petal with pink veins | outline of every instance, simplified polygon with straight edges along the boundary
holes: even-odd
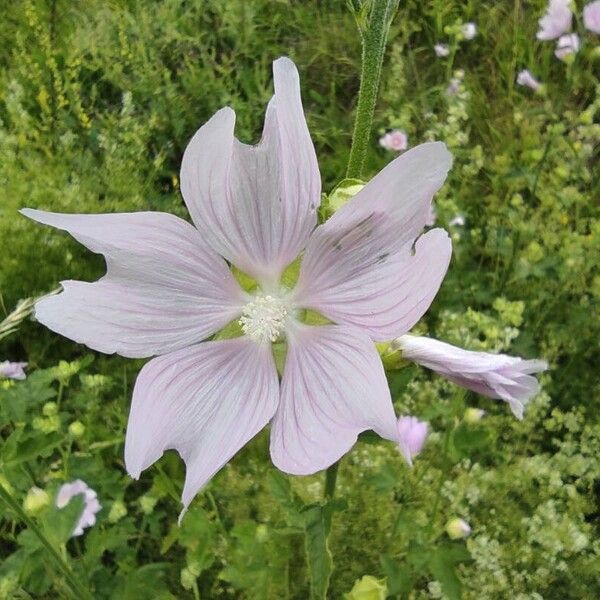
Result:
[[[353,325],[366,331],[374,340],[381,341],[389,340],[404,334],[413,327],[428,309],[440,287],[448,267],[452,250],[451,241],[446,231],[438,228],[427,232],[417,240],[414,250],[410,241],[401,251],[388,255],[388,244],[378,238],[376,226],[371,233],[368,225],[362,232],[358,227],[342,239],[318,232],[318,242],[311,241],[301,267],[301,272],[294,299],[298,305],[318,311],[336,323]]]
[[[302,475],[314,473],[331,465],[352,448],[360,432],[372,429],[384,438],[397,441],[397,426],[390,394],[382,364],[373,343],[368,336],[355,328],[344,326],[313,327],[298,325],[288,332],[288,349],[282,381],[280,404],[272,424],[271,439],[271,456],[275,466],[288,473]]]
[[[186,478],[181,502],[187,507],[195,495],[232,456],[260,431],[272,417],[278,404],[279,390],[277,374],[269,344],[257,344],[246,337],[205,343],[154,359],[144,366],[135,384],[125,443],[125,461],[127,470],[133,478],[138,478],[141,472],[159,459],[166,449],[176,449],[186,463]]]
[[[320,176],[315,152],[307,127],[301,102],[298,72],[293,62],[282,57],[273,63],[275,93],[268,106],[262,138],[257,146],[240,143],[234,136],[235,112],[229,108],[222,108],[194,135],[184,154],[181,171],[181,189],[194,223],[214,249],[242,270],[262,281],[275,282],[285,267],[294,260],[305,245],[310,233],[315,226],[320,198]]]
[[[73,215],[23,209],[22,213],[33,220],[65,230],[95,253],[104,254],[108,273],[97,282],[63,281],[63,293],[44,297],[35,304],[35,318],[54,331],[98,351],[132,357],[144,357],[171,352],[202,340],[219,330],[238,315],[245,300],[243,292],[235,281],[224,260],[208,247],[197,230],[184,220],[166,213],[148,212],[93,215]]]

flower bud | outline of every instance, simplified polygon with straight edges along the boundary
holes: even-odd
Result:
[[[68,428],[68,432],[72,437],[77,438],[82,437],[85,432],[85,426],[78,420],[71,423]]]
[[[345,600],[385,600],[388,592],[385,580],[379,580],[372,576],[367,575],[356,581],[351,591],[344,595]]]
[[[445,529],[448,535],[452,539],[460,539],[465,538],[469,536],[471,532],[471,527],[465,520],[455,517],[447,522]]]
[[[56,415],[58,411],[58,407],[56,403],[57,402],[49,402],[45,403],[42,409],[43,414],[48,417]]]
[[[485,410],[474,408],[466,408],[463,419],[466,423],[473,424],[478,422],[482,419],[486,412]]]
[[[27,513],[32,515],[37,513],[50,504],[50,497],[46,491],[38,487],[34,486],[28,490],[28,492],[23,502],[23,508]]]
[[[127,513],[127,508],[125,504],[122,500],[116,500],[111,507],[107,518],[110,523],[115,523],[124,517]]]

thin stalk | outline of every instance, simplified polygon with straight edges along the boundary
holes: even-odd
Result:
[[[21,506],[4,487],[0,483],[0,497],[6,505],[18,515],[18,516],[38,538],[47,551],[49,556],[63,574],[68,585],[71,589],[73,597],[77,600],[93,600],[92,594],[77,580],[68,564],[46,537],[43,532],[39,527],[22,508]]]
[[[339,467],[339,462],[337,462],[332,465],[326,470],[325,479],[325,488],[324,492],[325,498],[329,500],[334,497]]]
[[[386,41],[391,20],[398,6],[399,0],[373,0],[368,22],[362,36],[362,53],[360,86],[359,91],[354,125],[353,136],[346,176],[348,178],[360,178],[369,144],[373,118],[379,88],[381,71]]]

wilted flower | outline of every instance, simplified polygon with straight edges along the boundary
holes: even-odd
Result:
[[[522,419],[525,405],[539,390],[539,382],[531,374],[546,370],[548,366],[544,360],[527,360],[502,354],[492,354],[465,350],[431,338],[406,335],[394,341],[393,346],[401,349],[403,357],[435,371],[458,385],[489,397],[500,399],[508,402],[513,413],[517,418]]]
[[[453,518],[447,522],[445,529],[448,535],[452,539],[459,539],[468,537],[471,533],[472,530],[469,524],[464,520],[460,518]]]
[[[407,149],[408,145],[408,138],[405,132],[401,130],[396,129],[386,133],[380,138],[379,142],[381,146],[387,150],[395,151],[399,152]]]
[[[568,57],[577,53],[580,47],[580,39],[578,34],[573,33],[571,34],[567,34],[562,36],[558,39],[555,51],[555,56],[559,59],[564,61]]]
[[[57,495],[55,503],[59,509],[64,508],[74,496],[80,495],[84,496],[84,508],[71,536],[79,536],[83,534],[85,528],[93,526],[96,522],[96,513],[101,510],[101,506],[98,501],[96,492],[90,488],[86,483],[79,479],[72,482],[63,484],[60,488]]]
[[[540,29],[537,33],[538,40],[550,40],[558,38],[569,30],[571,26],[572,17],[572,13],[569,6],[571,0],[550,0],[548,7],[544,16],[538,21]]]
[[[0,364],[0,377],[18,380],[24,380],[26,377],[24,370],[28,363],[26,362],[15,362],[5,361]]]
[[[398,440],[399,448],[407,463],[412,466],[412,460],[422,449],[428,434],[428,423],[419,420],[415,417],[411,416],[403,416],[398,419]]]
[[[361,579],[356,581],[351,591],[343,596],[345,600],[385,600],[388,595],[388,589],[385,580],[380,580],[372,576],[365,575]]]
[[[527,87],[535,91],[539,90],[541,86],[540,82],[534,78],[529,70],[525,69],[526,70],[522,70],[518,73],[516,81],[518,85]]]
[[[588,4],[584,7],[583,12],[583,21],[585,28],[597,34],[600,34],[600,0],[596,0]]]
[[[467,40],[472,40],[477,34],[477,28],[475,22],[468,22],[463,25],[461,30],[463,38]]]
[[[468,423],[473,424],[479,422],[483,418],[486,413],[486,411],[482,409],[474,408],[470,407],[465,410],[464,417],[464,421]]]
[[[107,259],[107,274],[96,282],[64,281],[62,293],[41,299],[36,305],[36,318],[53,330],[97,350],[132,357],[160,356],[145,364],[135,384],[125,446],[125,461],[128,472],[136,478],[168,449],[177,449],[187,465],[182,501],[186,507],[201,487],[245,444],[272,419],[270,452],[275,466],[291,474],[311,474],[332,465],[354,445],[360,432],[370,429],[387,439],[398,442],[397,422],[384,370],[373,341],[386,341],[405,334],[427,310],[445,275],[451,254],[451,240],[442,228],[422,233],[433,196],[443,183],[453,160],[443,143],[425,143],[397,157],[324,223],[315,228],[321,195],[318,165],[302,109],[297,68],[288,58],[274,61],[274,95],[267,109],[262,140],[256,147],[243,144],[234,137],[235,114],[231,108],[220,109],[194,136],[184,153],[180,186],[194,225],[169,214],[152,212],[96,215],[69,215],[25,209],[25,216],[70,232],[75,238]],[[296,286],[289,290],[282,282],[282,273],[304,251]],[[288,346],[280,385],[271,345],[284,340]],[[226,261],[258,282],[252,293],[240,288]],[[311,327],[303,321],[304,309],[317,311],[335,324]],[[238,337],[202,342],[228,325],[237,328]]]
[[[449,46],[446,44],[440,43],[438,43],[434,45],[434,51],[437,57],[447,57],[449,54]]]

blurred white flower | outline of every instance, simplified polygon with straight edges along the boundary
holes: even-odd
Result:
[[[449,223],[450,226],[464,226],[465,224],[465,219],[463,215],[459,214],[458,214],[450,220]]]
[[[18,380],[24,380],[26,377],[24,370],[28,363],[24,362],[15,362],[5,361],[0,364],[0,377]]]
[[[568,57],[577,53],[580,47],[580,40],[578,34],[573,33],[561,36],[558,40],[555,52],[555,56],[559,59],[564,61]]]
[[[380,138],[379,143],[384,149],[397,152],[405,150],[408,148],[408,137],[404,131],[396,129],[386,133]]]
[[[434,45],[434,51],[437,57],[447,57],[449,54],[449,48],[447,44],[439,43],[438,43]]]
[[[96,513],[101,510],[101,506],[98,501],[96,492],[90,488],[86,483],[79,479],[72,482],[63,484],[58,492],[55,503],[59,509],[64,508],[74,496],[83,495],[85,503],[83,511],[73,531],[72,536],[79,536],[83,534],[85,528],[93,526],[96,522]]]
[[[541,83],[534,78],[529,70],[525,69],[518,73],[516,81],[518,85],[527,87],[535,91],[539,90]]]
[[[454,518],[449,520],[445,528],[448,535],[451,539],[459,539],[464,538],[469,536],[472,530],[469,524],[465,520],[458,518]]]
[[[572,17],[572,13],[569,6],[569,0],[550,0],[547,10],[544,16],[538,21],[540,29],[537,33],[538,40],[550,40],[558,38],[569,30],[571,26]]]
[[[477,25],[473,22],[468,22],[463,25],[461,30],[463,35],[464,39],[468,40],[472,40],[477,34]]]
[[[600,34],[600,0],[596,0],[588,4],[584,7],[583,12],[583,21],[585,28],[597,34]]]

